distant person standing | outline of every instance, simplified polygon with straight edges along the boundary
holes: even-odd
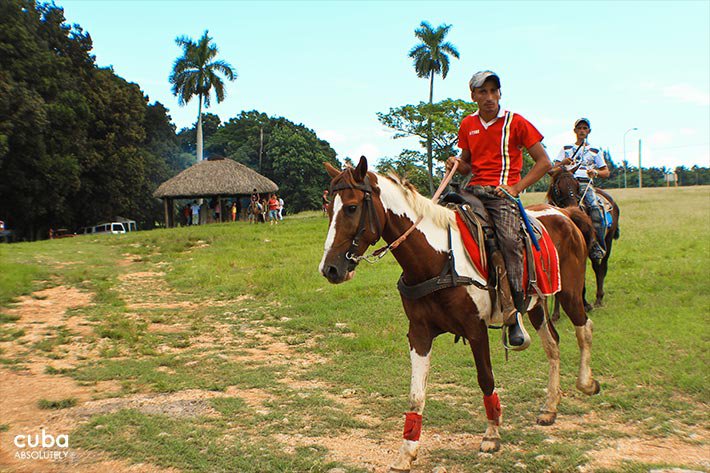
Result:
[[[238,199],[239,205],[239,209],[240,220],[247,220],[248,218],[248,212],[250,205],[250,198],[245,195]]]
[[[284,203],[283,199],[279,196],[278,197],[279,206],[278,211],[278,216],[279,220],[283,221],[283,215]]]
[[[269,199],[267,203],[269,211],[269,220],[271,225],[274,225],[278,223],[278,216],[279,202],[275,195],[276,194],[271,194]]]
[[[237,207],[237,203],[235,200],[232,204],[231,209],[231,221],[234,222],[236,221],[238,211]]]
[[[327,215],[327,210],[329,203],[328,191],[327,189],[323,191],[322,200],[322,210],[324,215]]]
[[[214,217],[216,222],[221,222],[221,204],[219,200],[220,199],[215,199],[214,210]]]
[[[189,226],[191,223],[191,212],[190,203],[186,203],[182,211],[184,226]]]
[[[196,203],[198,202],[193,200],[193,204],[191,206],[192,221],[191,225],[199,225],[200,215],[200,205]]]

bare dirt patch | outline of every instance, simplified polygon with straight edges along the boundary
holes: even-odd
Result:
[[[608,447],[589,452],[588,457],[592,459],[591,465],[593,471],[597,468],[613,468],[618,466],[624,461],[631,461],[649,463],[673,464],[677,462],[683,465],[692,465],[710,469],[710,449],[707,442],[703,441],[700,445],[687,443],[675,438],[644,439],[640,438],[629,438],[607,442]]]
[[[72,339],[71,343],[63,345],[63,360],[53,363],[68,367],[72,366],[78,356],[83,356],[88,352],[88,347],[82,343],[81,338],[92,333],[93,329],[93,324],[80,317],[72,317],[67,315],[67,310],[88,306],[91,302],[91,294],[71,287],[58,286],[36,292],[29,296],[20,297],[18,302],[3,312],[10,315],[19,317],[13,325],[14,329],[24,331],[24,335],[14,340],[4,342],[0,342],[0,347],[6,356],[16,356],[33,373],[43,373],[48,362],[47,358],[39,355],[37,350],[31,350],[32,345],[50,339],[58,334],[61,328],[69,331],[71,335],[80,335]]]
[[[355,429],[346,434],[330,437],[309,437],[298,434],[294,435],[276,434],[276,439],[284,445],[287,452],[295,451],[295,447],[314,445],[319,445],[328,449],[327,460],[336,461],[366,469],[371,472],[382,473],[387,472],[390,464],[396,459],[401,442],[401,431],[382,431],[378,439],[373,439],[371,430]],[[422,432],[419,458],[425,461],[431,451],[444,448],[466,451],[476,451],[481,441],[481,436],[466,434],[455,434],[435,431]],[[456,473],[464,470],[453,466],[446,465],[448,473]],[[429,471],[429,469],[417,468],[415,463],[415,471]]]

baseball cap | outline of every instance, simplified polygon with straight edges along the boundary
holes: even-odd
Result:
[[[472,90],[475,88],[483,86],[484,82],[490,77],[494,78],[498,88],[501,86],[500,79],[497,74],[489,70],[484,71],[480,71],[474,74],[469,82],[470,89]]]
[[[589,126],[587,127],[591,128],[591,124],[588,118],[580,118],[576,120],[574,125],[575,129],[580,123],[584,122]]]

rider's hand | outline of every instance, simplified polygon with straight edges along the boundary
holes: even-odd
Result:
[[[598,176],[598,171],[595,169],[587,169],[586,172],[589,178],[593,178]]]
[[[456,162],[459,158],[455,156],[452,156],[448,158],[445,164],[446,172],[448,173],[453,167]]]
[[[518,197],[519,193],[519,191],[513,186],[503,185],[499,185],[501,186],[496,187],[495,192],[499,197],[507,197],[505,193],[502,191],[504,190],[509,194],[514,197]]]
[[[563,165],[570,165],[572,162],[573,161],[569,158],[564,158],[560,163]]]

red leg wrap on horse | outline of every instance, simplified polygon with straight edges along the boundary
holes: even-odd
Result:
[[[489,420],[494,421],[498,426],[502,411],[498,394],[495,392],[488,396],[484,396],[484,404],[486,412],[487,417]]]
[[[407,412],[406,414],[403,438],[407,440],[418,441],[420,437],[422,425],[422,415],[418,414],[415,412]]]

